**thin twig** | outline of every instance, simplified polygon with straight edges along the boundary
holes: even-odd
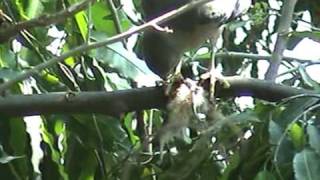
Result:
[[[118,10],[115,5],[113,1],[114,0],[108,0],[109,7],[112,13],[113,20],[115,24],[116,30],[118,34],[122,33],[122,29],[120,19],[118,14]]]
[[[55,24],[63,21],[66,20],[66,17],[70,17],[79,12],[85,9],[90,2],[94,2],[96,0],[85,0],[79,3],[76,3],[66,9],[51,15],[43,15],[39,17],[27,21],[19,22],[15,23],[8,27],[3,29],[0,29],[0,43],[3,42],[7,41],[9,38],[14,36],[23,30],[32,28],[37,27],[46,26],[51,24]]]
[[[115,5],[113,1],[114,0],[108,0],[108,4],[110,9],[112,13],[113,22],[114,22],[117,34],[119,34],[123,32],[120,19],[119,17],[118,10]],[[122,43],[126,48],[126,41],[124,38],[122,41]]]
[[[271,60],[273,56],[271,55],[263,55],[248,53],[239,52],[235,52],[229,51],[231,52],[219,52],[214,55],[218,58],[246,58],[254,60]],[[286,61],[294,62],[295,61],[301,63],[314,64],[318,64],[320,63],[320,59],[318,60],[303,59],[291,57],[285,56],[283,56],[282,59]]]

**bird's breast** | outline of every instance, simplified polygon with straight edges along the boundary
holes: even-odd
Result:
[[[172,30],[175,32],[167,34],[168,37],[167,37],[169,41],[174,41],[175,45],[173,46],[177,47],[181,47],[180,48],[179,50],[183,51],[187,51],[192,49],[199,48],[207,39],[215,40],[219,37],[221,30],[222,27],[214,23],[210,23],[212,24],[202,24],[194,27],[194,28],[186,30],[184,29],[178,29]]]

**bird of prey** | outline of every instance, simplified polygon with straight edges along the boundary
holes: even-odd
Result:
[[[172,73],[180,61],[184,53],[192,49],[199,48],[208,38],[214,45],[221,32],[223,25],[239,16],[249,8],[251,4],[251,0],[212,0],[181,15],[159,26],[163,26],[168,27],[173,31],[170,33],[153,29],[144,32],[142,40],[142,46],[143,58],[150,69],[156,74],[165,79]],[[142,5],[145,20],[148,21],[170,11],[196,0],[142,0]]]

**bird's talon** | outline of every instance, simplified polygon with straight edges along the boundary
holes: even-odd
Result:
[[[222,84],[223,88],[230,88],[231,85],[230,84],[224,77],[220,77],[216,79]]]
[[[164,81],[160,80],[159,80],[155,81],[156,88],[157,87],[159,87],[163,85],[164,83],[165,85]]]
[[[165,83],[166,87],[165,85],[165,95],[168,96],[171,94],[173,88],[177,83],[180,84],[179,82],[183,81],[183,77],[180,72],[179,73],[175,73],[170,76]]]

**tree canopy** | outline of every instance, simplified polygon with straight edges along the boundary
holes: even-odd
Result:
[[[0,179],[153,179],[256,179],[291,179],[306,180],[317,179],[320,175],[320,168],[319,79],[315,74],[319,68],[320,53],[310,49],[320,45],[320,2],[316,0],[299,1],[295,0],[254,0],[249,11],[239,18],[226,24],[217,46],[219,50],[214,54],[217,68],[223,74],[228,87],[222,81],[215,84],[215,107],[210,109],[211,121],[203,121],[193,117],[192,121],[179,137],[172,137],[163,144],[161,139],[149,140],[164,131],[180,131],[180,128],[166,126],[168,118],[172,112],[168,108],[174,109],[176,122],[184,122],[187,113],[172,104],[163,84],[157,84],[159,78],[151,72],[139,57],[141,48],[140,39],[144,31],[153,28],[165,31],[167,27],[161,27],[162,23],[180,15],[206,1],[194,1],[147,22],[143,20],[141,0],[1,0],[0,8]],[[200,64],[205,66],[210,63],[212,53],[210,43],[204,43],[201,48],[192,50],[184,55],[185,64]],[[298,54],[299,48],[309,45]]]

